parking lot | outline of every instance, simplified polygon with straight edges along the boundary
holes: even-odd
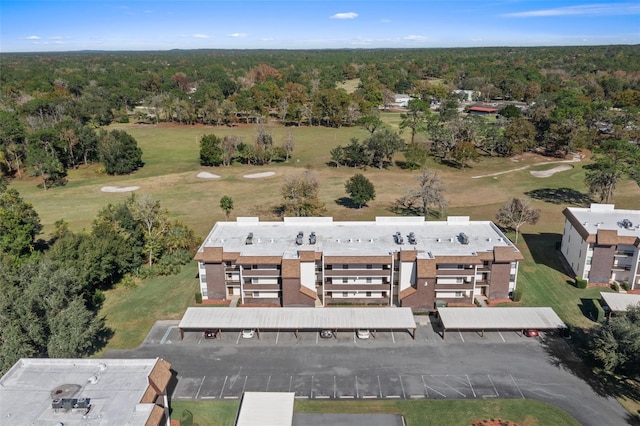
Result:
[[[206,376],[194,378],[180,377],[171,399],[186,400],[220,400],[239,399],[244,391],[265,392],[295,392],[295,398],[321,399],[439,399],[512,398],[525,398],[516,380],[512,375],[434,375],[424,374],[402,375],[258,375]]]

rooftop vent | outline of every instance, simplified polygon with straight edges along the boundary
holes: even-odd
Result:
[[[299,231],[296,238],[296,244],[298,245],[302,245],[303,243],[303,239],[304,235],[303,231]]]
[[[315,232],[311,232],[309,238],[309,244],[314,245],[316,244],[316,234]]]
[[[247,237],[245,241],[245,245],[252,245],[253,243],[253,234],[254,233],[250,232]]]
[[[623,227],[626,229],[630,229],[633,227],[633,223],[628,219],[623,219],[621,223],[620,223],[622,227]]]
[[[99,380],[98,376],[94,375],[88,378],[88,382],[92,384],[96,384]]]
[[[460,241],[463,245],[467,245],[469,244],[469,240],[468,236],[464,233],[460,233],[459,237]]]
[[[413,244],[412,245],[416,244],[416,239],[415,234],[414,232],[410,232],[408,236],[408,240],[409,244]]]
[[[442,239],[441,238],[437,238],[436,241],[438,242],[442,242]]]
[[[397,244],[403,244],[403,238],[400,232],[396,232],[394,235],[394,239]]]

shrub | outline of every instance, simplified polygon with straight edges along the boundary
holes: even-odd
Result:
[[[513,300],[516,302],[520,302],[522,299],[523,294],[523,290],[520,288],[516,288],[513,294]]]
[[[619,287],[618,283],[614,282],[611,284],[611,288],[616,292],[619,292],[620,290],[620,285]]]
[[[202,293],[200,292],[196,292],[195,295],[195,300],[196,304],[202,304]]]
[[[621,285],[624,290],[627,291],[631,290],[631,286],[630,286],[629,282],[625,281],[621,283],[623,284]]]
[[[581,278],[576,276],[575,279],[575,283],[577,288],[581,289],[585,289],[587,286],[587,280]]]

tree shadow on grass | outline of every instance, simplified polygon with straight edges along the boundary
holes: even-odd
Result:
[[[549,362],[556,367],[564,369],[588,384],[596,394],[604,398],[617,397],[636,401],[640,401],[640,383],[628,377],[618,376],[604,372],[596,366],[589,355],[590,347],[590,331],[580,328],[570,329],[570,339],[564,339],[556,333],[546,336],[542,341],[542,345],[549,358]],[[630,425],[640,425],[640,412],[638,413],[627,413],[625,422]]]
[[[584,194],[571,188],[564,187],[562,188],[541,188],[525,192],[525,195],[531,198],[549,203],[582,207],[587,207],[592,201],[591,197],[587,194]]]
[[[580,304],[578,305],[580,310],[584,316],[592,321],[596,322],[601,320],[599,313],[600,309],[595,299],[581,298],[580,300]]]
[[[552,233],[543,233],[539,234],[522,234],[523,237],[536,264],[543,264],[562,273],[570,276],[572,274],[569,268],[567,267],[558,250],[560,246],[562,236],[560,234]]]
[[[354,203],[352,199],[348,197],[341,197],[335,200],[336,204],[346,208],[354,209],[358,209],[361,207],[355,203]]]

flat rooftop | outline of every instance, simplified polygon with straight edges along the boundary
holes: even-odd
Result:
[[[490,252],[497,246],[508,246],[518,250],[505,236],[496,225],[489,221],[471,221],[465,216],[450,217],[445,221],[425,221],[423,217],[377,217],[375,221],[335,221],[330,217],[294,218],[287,217],[281,222],[260,222],[258,218],[237,218],[236,222],[217,222],[199,249],[201,251],[206,247],[223,247],[225,252],[238,252],[242,256],[254,256],[277,255],[286,258],[298,258],[298,251],[316,251],[328,256],[374,256],[389,255],[393,252],[405,250],[416,250],[420,252],[419,257],[474,255],[480,252]],[[399,232],[403,240],[400,245],[393,236]],[[297,234],[302,233],[301,245],[296,243]],[[247,237],[252,232],[252,244],[246,244]],[[310,234],[315,231],[315,243],[310,242]],[[412,232],[416,240],[411,244],[408,237]]]
[[[0,423],[9,425],[57,425],[145,425],[155,404],[142,404],[138,403],[149,385],[148,376],[159,359],[20,359],[0,380]],[[90,398],[91,409],[85,414],[85,409],[52,409],[53,398]]]
[[[567,209],[582,225],[590,234],[597,234],[599,229],[610,230],[615,230],[621,236],[635,236],[640,237],[640,210],[631,210],[615,209],[615,206],[611,204],[592,204],[589,208],[568,207]]]
[[[252,328],[266,330],[296,330],[311,329],[352,330],[361,328],[377,330],[392,329],[415,329],[416,325],[411,308],[387,307],[365,307],[351,308],[335,307],[318,309],[308,308],[286,308],[246,307],[229,309],[205,307],[189,307],[185,313],[179,325],[181,329],[239,329]]]
[[[640,294],[629,294],[619,293],[601,292],[600,294],[602,298],[606,304],[612,311],[617,312],[625,312],[630,305],[636,305],[640,303]]]
[[[236,421],[236,426],[291,426],[293,423],[293,412],[295,392],[244,392]]]

